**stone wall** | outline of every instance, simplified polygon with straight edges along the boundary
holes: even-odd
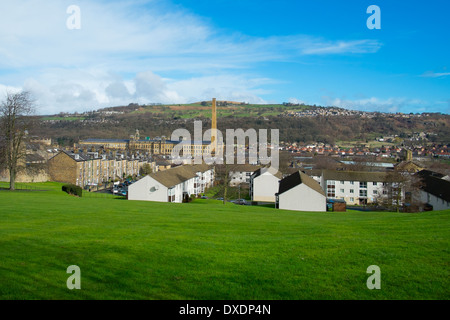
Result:
[[[33,182],[46,182],[50,180],[50,178],[47,170],[45,169],[38,169],[28,170],[24,169],[19,172],[16,176],[16,182],[28,183]],[[9,182],[10,177],[9,175],[9,171],[7,170],[3,170],[0,174],[0,181],[4,181]]]
[[[66,154],[62,152],[52,158],[48,162],[48,167],[49,177],[51,181],[67,183],[76,184],[77,176],[77,166],[76,161]]]

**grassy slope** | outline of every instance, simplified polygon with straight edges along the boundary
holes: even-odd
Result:
[[[283,211],[273,209],[222,204],[213,200],[196,201],[189,204],[171,204],[95,198],[77,198],[61,193],[59,184],[43,184],[52,191],[42,192],[16,192],[0,191],[0,299],[448,299],[450,287],[449,267],[449,211],[412,214],[347,212],[343,213],[306,213]],[[66,268],[73,263],[81,268],[81,290],[68,290]],[[381,268],[381,290],[368,290],[366,268],[374,264]]]
[[[280,104],[274,105],[269,104],[255,105],[241,105],[219,106],[217,108],[217,114],[218,118],[229,116],[242,117],[269,116],[275,116],[287,110],[299,111],[308,108],[308,106],[285,106]],[[187,104],[185,105],[176,105],[179,107],[186,107],[186,109],[172,109],[170,105],[146,106],[130,113],[139,114],[150,112],[150,113],[165,114],[176,117],[187,119],[199,117],[204,117],[211,118],[211,105],[203,106],[200,104]]]

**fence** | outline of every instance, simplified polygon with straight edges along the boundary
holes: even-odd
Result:
[[[91,190],[91,192],[88,190],[83,190],[83,198],[95,198],[114,199],[124,199],[127,197],[116,194],[114,194],[106,192],[96,192]]]
[[[29,183],[20,183],[16,182],[15,185],[15,190],[18,191],[49,191],[50,189],[43,188],[42,186],[31,184],[33,183],[27,184]],[[8,182],[0,182],[0,190],[9,190],[10,188],[10,186]]]

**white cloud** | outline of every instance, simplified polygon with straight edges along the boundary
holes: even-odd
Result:
[[[450,76],[450,72],[441,73],[437,73],[430,71],[428,71],[424,73],[420,76],[423,77],[427,77],[436,78]]]
[[[374,111],[395,113],[396,112],[405,112],[412,109],[411,107],[418,111],[426,111],[426,107],[429,103],[425,101],[418,99],[411,99],[399,97],[391,97],[386,99],[382,99],[375,97],[366,98],[362,99],[357,99],[353,100],[349,99],[334,98],[325,96],[321,98],[325,105],[339,107],[347,109],[365,111]]]
[[[81,11],[81,30],[69,30],[66,26],[67,14],[66,9],[73,1],[45,0],[24,0],[20,1],[1,1],[0,6],[0,91],[8,86],[32,91],[39,102],[42,113],[89,110],[98,107],[125,104],[132,102],[144,103],[148,102],[181,103],[216,98],[221,99],[263,103],[266,93],[265,86],[275,81],[249,72],[257,63],[311,55],[354,53],[369,53],[377,51],[381,45],[372,40],[335,41],[304,35],[261,37],[251,37],[240,34],[226,34],[213,28],[206,20],[167,2],[143,0],[95,1],[81,0],[75,1]]]
[[[171,79],[166,79],[150,71],[140,72],[133,79],[125,80],[118,76],[110,73],[95,70],[71,71],[55,70],[38,78],[29,78],[25,81],[23,89],[30,91],[38,100],[38,111],[42,114],[51,114],[63,111],[86,111],[109,106],[127,105],[132,101],[140,104],[151,103],[189,103],[204,100],[209,100],[214,97],[220,100],[228,100],[243,101],[251,103],[267,103],[260,96],[269,92],[259,88],[274,81],[264,78],[257,78],[250,75],[238,75],[222,74],[215,76],[200,76],[181,80]]]
[[[295,104],[306,104],[306,102],[302,100],[300,100],[296,98],[289,98],[288,102]]]
[[[373,53],[377,51],[381,48],[381,43],[375,40],[367,40],[345,41],[320,41],[313,39],[309,45],[302,50],[302,53],[308,55],[340,54],[357,53]]]

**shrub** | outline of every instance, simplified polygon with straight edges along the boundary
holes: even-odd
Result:
[[[82,197],[82,188],[78,186],[71,184],[67,184],[62,186],[62,191],[66,192],[66,193],[80,197]]]

